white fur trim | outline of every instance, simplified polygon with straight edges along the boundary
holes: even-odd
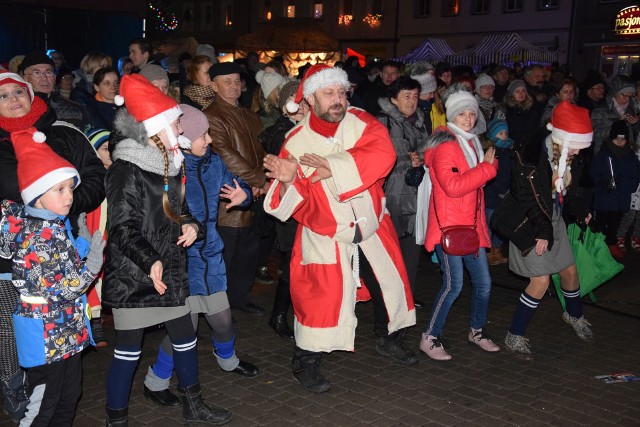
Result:
[[[286,221],[291,217],[299,205],[304,199],[300,193],[297,190],[294,185],[289,186],[284,195],[280,197],[279,204],[274,210],[269,206],[278,193],[279,194],[281,183],[278,181],[274,181],[271,185],[265,197],[264,204],[264,208],[265,212],[275,217],[281,221]]]
[[[80,183],[80,177],[78,171],[72,167],[65,167],[53,170],[42,176],[27,187],[21,190],[21,194],[24,204],[30,204],[35,199],[41,196],[55,185],[69,178],[75,178],[75,189]]]
[[[182,111],[178,105],[162,112],[150,118],[143,121],[146,130],[149,136],[155,135],[163,129],[164,129],[168,126],[182,114]],[[171,139],[170,135],[167,136]]]
[[[182,135],[179,135],[177,139],[178,141],[178,145],[183,149],[187,149],[187,150],[191,148],[191,141],[186,137]]]
[[[554,128],[550,123],[547,127],[551,126],[552,135],[553,141],[560,145],[566,146],[567,144],[570,149],[581,149],[588,148],[591,144],[593,137],[593,132],[578,134],[580,133],[571,133],[555,127]]]
[[[314,93],[319,89],[330,85],[339,84],[348,89],[350,85],[347,74],[345,71],[339,68],[327,68],[319,71],[305,79],[303,83],[303,96],[305,98]]]
[[[34,142],[38,143],[42,143],[46,141],[46,135],[43,133],[39,131],[34,132],[34,133],[32,138]]]

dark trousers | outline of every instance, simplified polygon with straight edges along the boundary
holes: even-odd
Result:
[[[251,227],[229,227],[219,226],[218,231],[224,243],[224,250],[223,255],[226,267],[227,279],[227,293],[229,301],[231,307],[241,307],[245,305],[249,302],[249,296],[254,284],[256,271],[257,267],[259,247],[259,239]]]
[[[417,244],[414,236],[409,235],[398,239],[399,241],[401,252],[405,265],[407,271],[410,288],[415,297],[414,286],[422,249],[422,246]]]
[[[67,359],[53,363],[27,369],[28,394],[30,401],[23,421],[32,420],[31,426],[60,426],[71,427],[76,411],[76,407],[82,391],[82,371],[81,354],[77,354]]]
[[[605,241],[608,246],[616,244],[617,240],[617,231],[623,216],[623,212],[597,211],[596,214],[596,225],[597,229],[605,235]]]
[[[283,251],[281,254],[281,261],[280,266],[282,273],[277,283],[272,312],[272,314],[286,314],[291,304],[290,287],[290,269],[291,251]]]

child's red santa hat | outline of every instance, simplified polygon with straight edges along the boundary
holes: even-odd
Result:
[[[11,139],[18,163],[17,168],[18,184],[24,204],[32,206],[43,194],[57,184],[70,178],[74,178],[74,189],[80,184],[80,175],[73,165],[58,155],[45,143],[46,136],[32,127],[27,129],[11,133]]]
[[[152,136],[165,129],[171,146],[175,165],[179,168],[184,157],[179,149],[179,142],[171,127],[171,123],[179,118],[182,112],[177,102],[170,97],[164,94],[144,77],[138,74],[124,75],[120,83],[120,94],[115,97],[115,103],[120,106],[126,102],[126,108],[136,121],[143,123],[148,135]]]
[[[342,85],[345,89],[349,89],[350,85],[347,74],[343,69],[332,67],[327,64],[320,63],[312,66],[308,69],[302,80],[295,97],[295,102],[291,101],[287,102],[286,107],[288,112],[293,113],[297,111],[302,100],[320,89],[327,86],[338,84]]]
[[[593,136],[593,130],[588,110],[584,108],[580,107],[566,101],[561,101],[553,110],[550,122],[546,127],[552,132],[550,136],[553,143],[562,146],[561,155],[558,163],[558,177],[554,184],[557,192],[561,194],[564,189],[564,183],[563,178],[567,168],[567,163],[568,151],[571,149],[582,149],[590,147]]]

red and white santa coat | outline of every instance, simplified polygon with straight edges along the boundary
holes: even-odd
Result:
[[[309,124],[309,113],[288,135],[279,157],[286,158],[290,154],[298,160],[304,153],[315,153],[328,160],[332,174],[331,178],[312,183],[311,179],[316,169],[299,165],[296,179],[280,198],[280,182],[274,181],[268,192],[264,203],[265,211],[283,221],[292,217],[299,223],[291,259],[291,294],[295,317],[294,329],[297,346],[305,350],[327,352],[335,350],[353,351],[357,320],[354,313],[357,287],[351,260],[358,247],[354,243],[357,223],[362,236],[359,246],[369,262],[380,285],[389,318],[388,333],[416,324],[415,309],[396,233],[385,205],[385,196],[382,188],[383,180],[395,164],[396,154],[387,130],[371,115],[357,108],[350,108],[338,127],[334,136],[328,138],[312,130]]]

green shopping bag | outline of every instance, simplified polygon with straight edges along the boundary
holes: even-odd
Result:
[[[605,241],[605,236],[601,233],[594,233],[588,226],[583,230],[578,224],[573,223],[568,226],[568,235],[574,256],[580,284],[581,297],[589,294],[592,302],[596,302],[593,290],[612,278],[624,269],[623,265],[619,263],[613,258]],[[565,303],[561,288],[559,275],[557,273],[551,276],[559,299],[563,309],[566,309]]]

